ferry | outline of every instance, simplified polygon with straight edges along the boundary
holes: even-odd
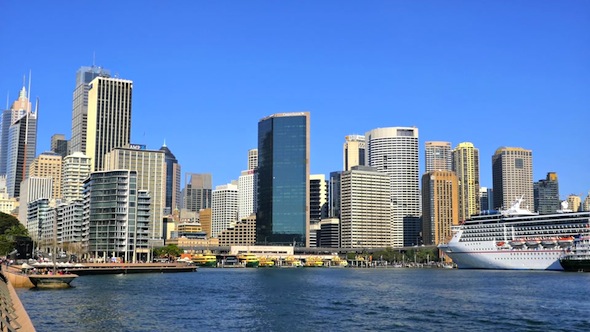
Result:
[[[259,258],[254,254],[245,253],[238,256],[239,261],[247,267],[258,267],[259,265]]]
[[[560,259],[560,263],[565,271],[584,272],[590,272],[590,236],[582,236],[574,241],[573,245]]]
[[[193,255],[192,260],[195,265],[201,267],[216,267],[217,265],[217,258],[215,255],[209,254],[195,254],[197,255]]]
[[[567,209],[567,202],[562,202],[562,209],[552,214],[541,215],[520,207],[523,197],[515,201],[509,209],[498,211],[489,211],[473,216],[460,225],[452,227],[453,235],[451,240],[438,246],[441,250],[451,258],[458,268],[463,269],[550,270],[563,270],[560,259],[572,244],[575,236],[590,236],[590,212],[573,212]]]

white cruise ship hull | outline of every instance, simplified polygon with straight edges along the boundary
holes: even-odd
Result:
[[[438,247],[453,260],[459,269],[495,269],[518,270],[563,270],[559,260],[565,251],[559,248],[551,249],[497,249],[493,241],[487,242],[473,242],[467,243],[457,242],[453,242]]]

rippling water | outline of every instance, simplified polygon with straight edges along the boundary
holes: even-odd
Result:
[[[590,331],[590,273],[425,269],[344,269],[330,268],[260,269],[200,269],[196,273],[81,276],[73,282],[74,288],[63,290],[36,290],[19,289],[18,294],[38,331],[313,331],[474,331],[542,331]]]

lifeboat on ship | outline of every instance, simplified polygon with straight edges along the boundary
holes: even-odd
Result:
[[[569,246],[574,242],[574,238],[571,236],[565,236],[567,237],[563,237],[559,238],[558,243],[561,247]]]
[[[541,242],[539,239],[533,238],[535,239],[530,239],[526,240],[526,243],[527,247],[534,247],[538,246]]]
[[[520,247],[524,245],[526,241],[523,239],[512,239],[514,240],[510,241],[510,245],[513,247]]]
[[[541,240],[541,244],[545,247],[552,247],[556,245],[557,243],[557,239],[555,238],[546,238]]]

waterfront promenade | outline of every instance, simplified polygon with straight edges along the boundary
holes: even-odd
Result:
[[[5,271],[6,268],[3,264],[2,269],[2,273],[0,273],[0,331],[36,331],[27,312],[21,302],[8,276],[7,275],[11,273]]]

